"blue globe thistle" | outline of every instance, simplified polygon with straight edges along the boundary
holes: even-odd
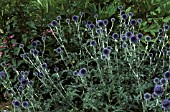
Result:
[[[112,47],[111,46],[107,46],[107,49],[112,50]]]
[[[90,24],[89,27],[91,30],[95,28],[95,25],[94,24]]]
[[[158,84],[160,80],[158,79],[160,78],[155,77],[153,80],[154,83],[157,84]]]
[[[96,20],[98,18],[98,14],[95,14],[94,17]]]
[[[130,37],[130,42],[134,44],[136,44],[138,42],[138,38],[134,35]]]
[[[28,80],[24,77],[22,77],[20,81],[21,84],[23,85],[27,85],[28,84]]]
[[[90,20],[87,20],[87,24],[89,25],[94,23]]]
[[[24,71],[24,76],[26,76],[26,78],[29,74],[29,72],[28,71]]]
[[[129,31],[125,33],[126,36],[130,38],[133,34],[133,33]]]
[[[160,81],[161,84],[164,85],[166,84],[167,80],[165,78],[161,78]]]
[[[44,62],[41,66],[43,67],[41,68],[47,68],[47,64],[45,63]]]
[[[79,12],[79,15],[82,16],[83,16],[84,12]]]
[[[142,33],[138,33],[137,35],[138,39],[142,40],[141,39],[143,38],[143,34]]]
[[[151,59],[153,57],[153,53],[149,53],[148,55]]]
[[[59,72],[59,68],[57,67],[55,67],[54,70],[55,72]]]
[[[98,23],[98,27],[104,27],[104,25],[105,25],[103,20],[98,20],[97,25]]]
[[[115,18],[111,18],[111,22],[114,22],[115,20]]]
[[[39,72],[38,75],[40,77],[44,77],[46,75],[42,72]]]
[[[46,40],[46,36],[43,35],[41,39],[44,43]]]
[[[130,28],[130,25],[128,24],[127,23],[125,27],[127,28]]]
[[[117,7],[119,8],[117,9],[122,10],[123,8],[123,6],[121,5]]]
[[[133,26],[135,26],[137,23],[135,19],[131,19],[130,24]]]
[[[13,94],[13,90],[9,89],[7,89],[7,93],[9,94]]]
[[[165,110],[169,110],[170,108],[170,101],[167,99],[166,99],[162,101],[161,104],[163,109]]]
[[[19,44],[19,48],[24,48],[24,44]]]
[[[32,45],[34,48],[37,47],[37,41],[33,41],[32,44]]]
[[[40,52],[36,49],[34,49],[33,54],[33,55],[37,56],[39,53]]]
[[[61,20],[61,16],[57,16],[56,18],[57,20]]]
[[[112,37],[117,40],[119,38],[119,34],[118,33],[114,33],[113,32]]]
[[[62,47],[59,47],[53,50],[58,53],[62,53],[64,51],[60,48]]]
[[[108,20],[106,19],[103,20],[104,24],[104,25],[108,25]]]
[[[79,71],[79,75],[81,76],[85,76],[88,72],[86,68],[81,68]]]
[[[26,58],[26,54],[24,53],[25,54],[20,54],[21,59],[22,58]]]
[[[24,86],[20,85],[18,88],[19,91],[23,91],[24,90]]]
[[[122,47],[123,48],[127,48],[128,46],[129,45],[125,42],[123,42]]]
[[[34,82],[35,81],[30,80],[29,82],[28,80],[28,85],[31,86],[33,86]]]
[[[158,38],[161,42],[164,38],[164,36],[158,36]]]
[[[163,74],[165,79],[170,80],[170,71],[167,71]]]
[[[23,101],[22,104],[23,107],[26,108],[30,105],[29,104],[28,101]]]
[[[24,75],[24,71],[20,71],[20,74],[23,75]]]
[[[134,17],[134,13],[133,12],[129,12],[128,15],[132,17],[133,15]]]
[[[17,100],[13,100],[12,103],[15,108],[21,107],[20,106],[20,101]]]
[[[0,71],[0,77],[2,78],[6,78],[6,74],[7,75],[4,71]]]
[[[54,19],[51,23],[52,26],[58,26],[60,24],[55,20]]]
[[[127,41],[125,40],[127,39],[125,34],[122,34],[121,36],[121,40],[123,41]]]
[[[162,27],[161,29],[160,27],[158,30],[158,33],[162,33],[163,31]]]
[[[22,81],[20,80],[24,77],[21,75],[22,74],[18,75],[18,81]]]
[[[152,97],[153,99],[157,98],[157,95],[154,93],[152,93]]]
[[[122,19],[126,20],[128,17],[126,14],[123,14],[121,15]]]
[[[158,96],[162,96],[164,92],[164,89],[162,85],[156,85],[154,88],[154,93]]]
[[[120,13],[120,15],[126,14],[126,13],[123,9]]]
[[[72,17],[72,21],[78,21],[79,17],[80,16],[74,15]]]
[[[140,23],[142,23],[142,19],[140,18],[138,18],[137,22]]]
[[[6,65],[5,61],[4,63],[3,61],[1,64],[2,67],[5,67]]]
[[[30,52],[30,54],[33,54],[34,50],[35,49],[31,49]]]
[[[111,50],[107,48],[105,48],[102,50],[102,54],[108,56],[110,54]]]
[[[96,31],[97,34],[100,34],[101,32],[100,28],[97,28]]]
[[[78,75],[79,73],[77,70],[73,72],[73,75]]]
[[[151,94],[149,93],[145,93],[144,96],[145,101],[146,100],[150,100],[151,98]]]
[[[97,44],[98,43],[94,40],[93,39],[90,43],[90,46],[96,46]]]
[[[104,60],[106,60],[107,56],[105,55],[101,55],[101,59]]]
[[[38,76],[38,72],[33,72],[33,76]]]
[[[169,25],[165,24],[164,23],[163,27],[165,31],[168,31],[169,29]]]
[[[85,27],[88,28],[89,28],[89,24],[86,24]]]
[[[68,17],[65,21],[66,23],[70,23],[70,19]]]
[[[146,36],[145,39],[146,42],[148,42],[152,39],[151,38],[150,36]]]

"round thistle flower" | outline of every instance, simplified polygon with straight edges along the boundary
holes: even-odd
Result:
[[[146,42],[148,42],[152,39],[151,38],[150,36],[146,36],[145,39]]]
[[[79,17],[80,16],[74,15],[72,17],[72,21],[78,21]]]
[[[117,9],[122,10],[123,8],[123,6],[121,5],[117,7],[119,8]]]
[[[103,21],[105,25],[108,25],[108,21],[109,20],[105,19]]]
[[[78,71],[74,71],[73,74],[74,75],[78,75],[80,73]]]
[[[24,71],[24,76],[26,76],[26,78],[29,74],[29,72],[28,71]]]
[[[123,14],[121,15],[122,19],[126,20],[128,17],[126,14]]]
[[[129,31],[125,33],[126,36],[130,38],[133,34],[131,34],[133,33]]]
[[[162,85],[156,85],[154,88],[154,93],[158,96],[162,96],[164,92],[164,89]]]
[[[34,77],[35,76],[38,76],[38,72],[33,72]]]
[[[14,93],[13,92],[13,90],[9,89],[7,89],[7,93],[10,94]]]
[[[157,77],[153,79],[153,82],[156,84],[158,84],[160,80],[159,81],[159,77],[158,79]]]
[[[90,46],[96,46],[97,44],[98,43],[94,40],[93,39],[90,43]]]
[[[22,104],[23,107],[26,108],[30,105],[29,104],[28,101],[23,101]]]
[[[165,79],[170,80],[170,71],[167,71],[163,74]]]
[[[91,30],[95,28],[95,25],[94,24],[90,24],[89,27]]]
[[[53,50],[58,53],[62,53],[64,51],[60,48],[62,47],[59,47]]]
[[[108,56],[110,54],[111,50],[107,48],[105,48],[102,50],[102,54]]]
[[[96,20],[98,18],[98,14],[95,14],[94,17]]]
[[[161,104],[163,109],[165,110],[169,110],[170,108],[170,101],[167,99],[166,99],[162,101]]]
[[[119,34],[118,33],[114,33],[113,32],[112,37],[117,40],[119,38]]]
[[[79,75],[82,76],[84,76],[88,73],[86,68],[81,68],[79,71]]]
[[[124,42],[123,42],[122,46],[123,48],[127,48],[128,46],[128,44]]]
[[[70,19],[68,17],[65,21],[66,23],[70,23]]]
[[[28,84],[28,80],[24,77],[22,77],[20,83],[23,85],[27,85]]]
[[[143,34],[142,33],[138,33],[137,35],[138,39],[140,39],[141,40],[143,36]]]
[[[106,48],[112,50],[112,48],[113,47],[109,46]]]
[[[120,13],[120,15],[126,14],[126,13],[123,9]]]
[[[158,33],[162,33],[163,31],[162,27],[161,29],[160,27],[158,30]]]
[[[5,67],[6,65],[5,61],[4,63],[3,61],[1,64],[2,67]]]
[[[85,27],[88,28],[89,28],[89,24],[86,24]]]
[[[142,19],[140,18],[138,18],[137,22],[140,23],[142,22]]]
[[[20,74],[23,75],[24,75],[24,71],[20,71]]]
[[[106,60],[107,56],[105,55],[101,55],[101,59],[104,60]]]
[[[30,80],[28,83],[29,86],[33,86],[34,82],[35,81]]]
[[[124,41],[126,41],[127,38],[126,38],[125,34],[122,34],[121,36],[121,40]]]
[[[157,96],[155,93],[152,93],[152,97],[154,100]]]
[[[55,20],[54,19],[51,23],[52,26],[58,26],[60,24]]]
[[[165,24],[163,26],[165,31],[168,31],[169,29],[169,25]]]
[[[43,67],[41,68],[47,68],[47,64],[45,63],[44,62],[41,66]]]
[[[82,16],[83,16],[84,12],[79,12],[79,15]]]
[[[150,58],[153,57],[153,53],[149,53],[148,55]]]
[[[20,107],[20,101],[16,100],[13,100],[12,102],[13,106],[17,108]]]
[[[97,34],[100,34],[101,32],[100,28],[97,28],[96,31]]]
[[[39,51],[36,49],[34,49],[33,54],[33,55],[37,56],[35,55],[38,55]]]
[[[111,18],[111,22],[114,22],[115,20],[115,18]]]
[[[165,85],[167,81],[165,78],[161,78],[160,83],[163,85]]]
[[[21,59],[22,58],[26,58],[26,54],[24,53],[25,54],[20,54]]]
[[[56,18],[57,20],[61,20],[61,16],[57,16]]]
[[[18,81],[22,81],[20,80],[24,77],[21,75],[22,74],[18,75]]]
[[[24,86],[20,85],[18,88],[19,91],[23,91],[24,90]]]
[[[98,20],[97,25],[98,23],[98,27],[104,27],[105,24],[104,24],[103,20]]]
[[[55,67],[54,70],[55,72],[59,72],[59,68],[57,67]]]
[[[134,17],[134,13],[133,12],[129,12],[128,15],[132,17],[133,15]]]
[[[2,78],[6,78],[6,74],[7,75],[4,71],[0,71],[0,77]]]
[[[87,20],[87,24],[89,25],[94,23],[90,20]]]
[[[130,24],[133,26],[135,26],[137,23],[135,19],[131,19]]]
[[[145,101],[146,100],[150,100],[151,98],[151,94],[149,93],[145,93],[144,96]]]
[[[135,36],[131,36],[130,38],[130,42],[136,44],[138,42],[138,38]]]
[[[30,52],[30,54],[33,54],[34,50],[35,49],[31,49]]]
[[[46,75],[44,73],[40,72],[38,74],[39,77],[44,77]]]
[[[33,41],[32,44],[32,45],[34,48],[37,47],[37,41]]]
[[[24,44],[19,44],[19,48],[24,48]]]

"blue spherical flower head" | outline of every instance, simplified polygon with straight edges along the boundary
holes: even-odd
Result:
[[[15,108],[21,107],[20,106],[20,101],[17,100],[13,100],[12,103]]]
[[[60,24],[55,20],[54,19],[51,23],[52,26],[58,26]]]
[[[162,96],[164,92],[164,89],[162,85],[156,85],[154,88],[154,93],[158,96]]]
[[[163,85],[165,85],[167,81],[165,78],[161,78],[160,83]]]
[[[105,55],[101,55],[101,59],[104,60],[106,60],[107,56]]]
[[[88,20],[87,23],[89,25],[93,23],[91,20]]]
[[[110,54],[111,50],[107,48],[105,48],[102,50],[102,54],[108,56]]]
[[[61,20],[61,16],[57,16],[56,18],[57,20]]]
[[[37,56],[39,52],[37,49],[34,49],[33,55]]]
[[[20,81],[22,85],[27,85],[28,84],[28,80],[24,77],[20,79],[22,80]]]
[[[95,25],[94,24],[90,24],[89,27],[91,30],[95,28]]]
[[[97,25],[98,23],[98,27],[104,27],[105,24],[104,24],[103,20],[98,20]]]
[[[44,63],[41,65],[43,66],[41,67],[46,69],[47,68],[47,64],[45,63]]]
[[[169,110],[170,108],[170,101],[167,99],[166,99],[162,101],[161,104],[163,109],[165,110]]]
[[[121,15],[122,19],[126,20],[128,17],[126,14],[123,14]]]
[[[80,16],[74,15],[72,17],[72,21],[78,21],[79,17]]]
[[[162,27],[161,29],[160,27],[158,30],[158,33],[162,33],[163,31]]]
[[[5,61],[4,63],[3,61],[1,64],[2,67],[5,67],[6,65]]]
[[[106,19],[103,20],[104,24],[104,25],[108,25],[108,20]]]
[[[66,23],[70,23],[70,19],[68,17],[65,21]]]
[[[122,10],[123,8],[123,6],[121,5],[117,7],[119,8],[117,9]]]
[[[118,33],[114,33],[113,32],[112,37],[117,40],[119,38],[119,34]]]
[[[26,78],[29,74],[29,72],[28,71],[24,71],[24,76],[26,76]]]
[[[62,53],[64,51],[60,48],[62,47],[59,47],[53,50],[58,53]]]
[[[169,25],[165,24],[163,26],[165,31],[168,31],[169,29]]]
[[[150,42],[151,38],[150,36],[146,36],[145,39],[146,42]]]
[[[129,38],[133,35],[133,33],[129,31],[128,32],[127,31],[125,35]]]
[[[23,107],[26,108],[30,105],[29,104],[28,101],[23,101],[22,104]]]
[[[78,75],[79,73],[77,70],[73,72],[73,75]]]
[[[153,53],[149,53],[148,55],[151,59],[153,57]]]
[[[120,13],[120,15],[126,14],[126,13],[123,9]]]
[[[18,88],[19,91],[23,91],[24,90],[24,86],[20,85]]]
[[[24,44],[19,44],[19,48],[24,48]]]
[[[90,46],[96,46],[97,44],[98,43],[94,40],[93,39],[90,43]]]
[[[130,37],[130,42],[134,44],[136,44],[138,42],[138,38],[134,35]]]
[[[128,14],[130,17],[134,16],[134,13],[133,12],[129,12]]]
[[[94,17],[96,20],[98,18],[98,14],[95,14]]]
[[[88,24],[84,25],[87,27],[85,28],[89,28],[90,25]]]
[[[142,23],[142,19],[140,17],[137,21],[138,23]]]
[[[97,34],[100,34],[101,32],[100,28],[97,28],[96,31]]]
[[[114,22],[115,20],[115,18],[111,18],[111,22]]]
[[[157,77],[153,79],[153,82],[156,84],[158,84],[160,80],[159,81],[159,77],[158,79]]]
[[[151,94],[147,93],[144,94],[144,99],[146,100],[150,100],[151,98]]]
[[[84,76],[88,73],[86,68],[81,68],[79,71],[79,75],[82,76]]]
[[[4,71],[0,71],[0,77],[2,78],[6,78],[6,74],[7,75]]]
[[[7,89],[7,93],[9,94],[13,94],[13,90],[9,89]]]
[[[112,47],[111,46],[107,46],[107,49],[112,50]]]
[[[135,26],[137,23],[135,19],[131,19],[130,24],[133,26]]]
[[[165,79],[170,80],[170,71],[167,71],[163,74]]]
[[[35,81],[30,80],[28,83],[29,86],[33,86],[34,82]]]
[[[125,42],[123,42],[122,47],[123,48],[127,48],[128,46],[129,45]]]
[[[121,36],[121,40],[123,41],[127,41],[125,40],[127,39],[125,34],[122,34]]]
[[[38,45],[37,41],[33,41],[32,44],[32,45],[34,48],[37,47],[37,43]]]
[[[154,93],[152,93],[152,97],[153,99],[157,98],[157,95]]]
[[[138,39],[142,40],[141,39],[143,38],[143,34],[142,33],[138,33],[137,35]]]

